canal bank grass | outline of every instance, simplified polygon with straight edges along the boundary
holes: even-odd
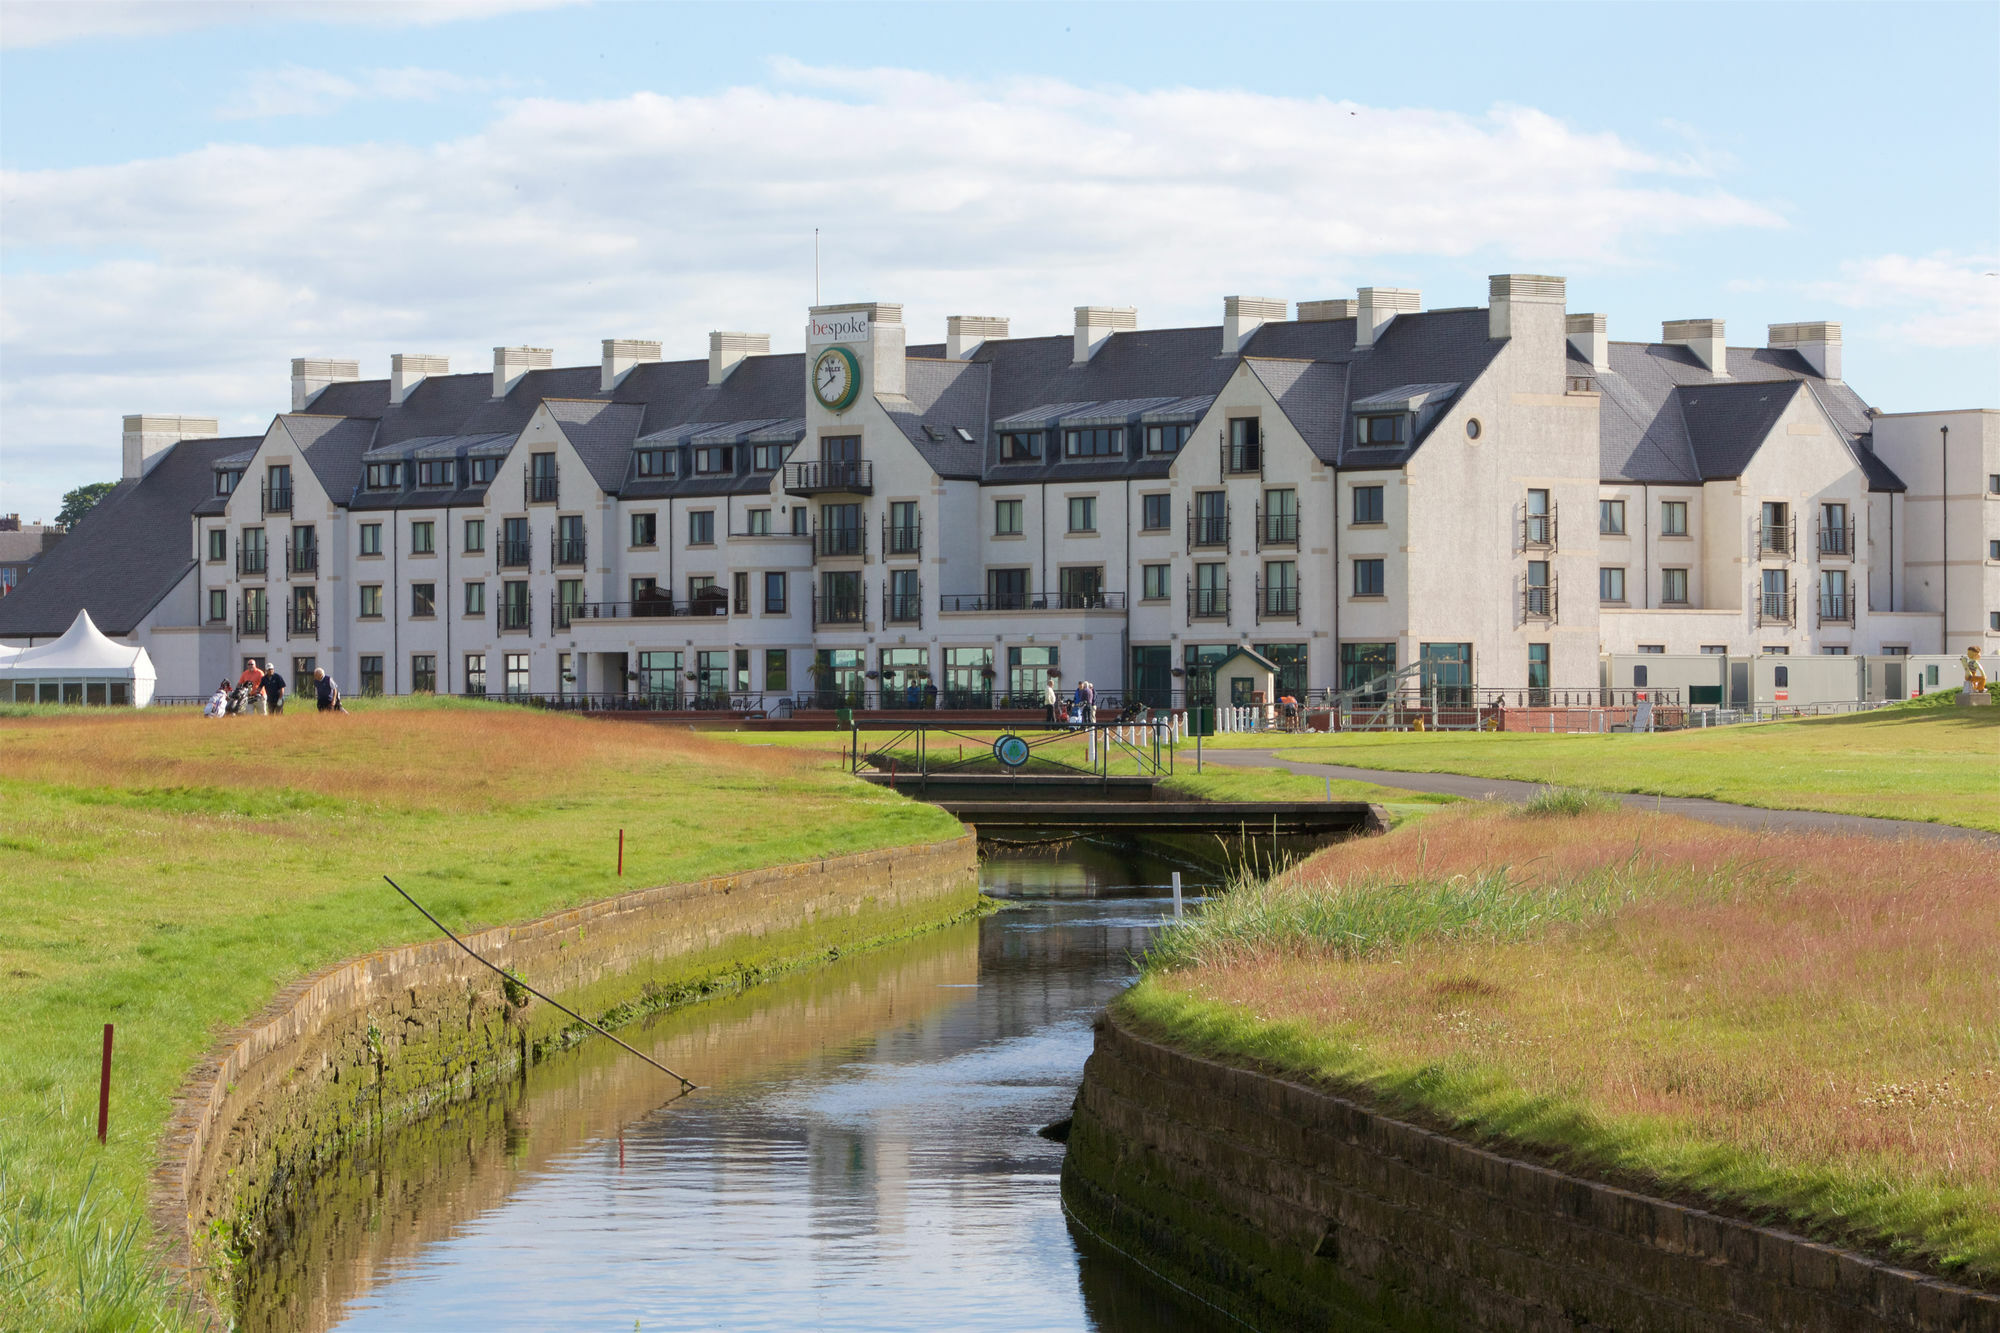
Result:
[[[1467,805],[1388,835],[1331,847],[1275,881],[1222,896],[1156,943],[1141,983],[1117,1003],[1142,1028],[1188,1048],[1361,1092],[1393,1109],[1635,1187],[1725,1208],[1988,1286],[2000,1286],[2000,852],[1925,841],[1761,834],[1630,812],[1545,813]]]
[[[1351,733],[1284,737],[1250,734],[1214,738],[1220,748],[1275,748],[1282,759],[1404,771],[1454,773],[1611,791],[1706,798],[1766,808],[1811,810],[1923,821],[2000,831],[2000,709],[1963,709],[1925,699],[1864,714],[1668,733],[1555,736],[1527,733]]]
[[[852,782],[822,755],[747,748],[701,735],[479,703],[362,700],[352,714],[204,720],[190,712],[71,711],[0,721],[0,991],[9,1019],[0,1041],[0,1327],[183,1328],[193,1317],[153,1266],[145,1213],[148,1179],[174,1092],[219,1034],[258,1012],[284,984],[347,957],[436,935],[380,878],[388,872],[455,929],[515,921],[644,886],[952,836],[960,827],[940,810]],[[117,1024],[109,1146],[95,1143],[95,1104],[103,1023]],[[616,877],[618,829],[626,830],[624,878]]]

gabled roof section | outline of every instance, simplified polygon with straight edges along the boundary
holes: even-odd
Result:
[[[1472,385],[1501,352],[1509,340],[1490,338],[1488,311],[1479,308],[1401,314],[1388,325],[1371,349],[1354,354],[1349,360],[1345,392],[1350,400],[1364,400],[1375,395],[1405,392],[1414,386],[1461,386],[1450,396],[1428,396],[1422,403],[1413,440],[1399,448],[1368,447],[1356,450],[1356,414],[1351,402],[1343,404],[1341,463],[1372,468],[1401,466],[1426,439],[1445,409],[1465,387]],[[1351,325],[1353,321],[1329,321],[1327,325]]]
[[[183,440],[168,448],[142,479],[121,481],[56,545],[47,551],[10,595],[0,599],[0,636],[50,636],[62,634],[84,609],[106,634],[129,635],[194,566],[192,513],[199,502],[213,495],[215,461],[258,441],[253,437]]]
[[[977,480],[983,471],[991,366],[983,362],[905,357],[905,395],[876,395],[877,402],[940,477]]]
[[[603,400],[547,399],[543,404],[551,419],[577,453],[601,491],[615,494],[627,476],[631,445],[636,439],[646,408],[635,403],[614,403]]]
[[[1349,367],[1343,363],[1320,361],[1274,360],[1253,357],[1245,362],[1319,460],[1330,464],[1337,461],[1344,421],[1342,408]]]
[[[324,490],[338,504],[346,504],[355,493],[363,471],[363,456],[374,443],[379,422],[375,419],[330,417],[316,414],[282,414],[276,420],[299,454],[303,457]]]
[[[1719,382],[1677,388],[1676,393],[1698,470],[1703,480],[1739,477],[1794,399],[1803,391],[1799,383],[1795,380],[1739,383]]]

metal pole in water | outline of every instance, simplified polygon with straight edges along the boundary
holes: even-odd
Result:
[[[1172,875],[1172,887],[1174,916],[1178,919],[1183,916],[1183,907],[1181,873],[1175,870]]]

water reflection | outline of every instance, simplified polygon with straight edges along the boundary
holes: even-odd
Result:
[[[1131,962],[1169,907],[1155,889],[1169,869],[1081,842],[1060,849],[995,849],[982,867],[988,891],[1013,900],[1008,911],[719,1002],[668,1015],[622,1036],[708,1087],[668,1105],[661,1077],[602,1042],[541,1065],[522,1081],[341,1163],[318,1182],[242,1291],[246,1327],[374,1329],[731,1328],[1203,1329],[1204,1321],[1112,1255],[1079,1255],[1061,1215],[1056,1187],[1062,1149],[1033,1131],[1066,1113],[1090,1042],[1090,1017],[1131,978]]]

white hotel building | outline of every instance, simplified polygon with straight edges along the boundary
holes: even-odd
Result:
[[[387,378],[363,379],[354,360],[295,360],[290,404],[259,437],[219,438],[207,418],[127,416],[123,483],[0,604],[0,643],[59,635],[83,606],[106,632],[150,649],[164,696],[202,694],[249,657],[278,659],[296,683],[325,666],[349,693],[415,691],[777,699],[823,692],[984,704],[992,694],[1038,695],[1047,673],[1164,701],[1196,666],[1248,644],[1281,666],[1293,692],[1330,690],[1418,662],[1432,681],[1512,689],[1594,687],[1609,654],[1924,654],[2000,643],[2000,412],[1876,413],[1844,379],[1839,324],[1773,325],[1764,347],[1728,347],[1721,320],[1669,321],[1657,342],[1611,341],[1605,315],[1568,313],[1561,277],[1495,275],[1487,307],[1425,310],[1416,291],[1364,287],[1356,299],[1300,302],[1228,297],[1219,327],[1143,330],[1131,308],[1077,307],[1072,336],[1011,338],[1006,318],[953,316],[942,343],[911,345],[897,304],[815,307],[804,354],[770,354],[767,335],[712,333],[707,361],[662,362],[658,342],[605,340],[601,365],[558,369],[545,349],[496,347],[491,372],[453,374],[441,356],[396,355]]]

